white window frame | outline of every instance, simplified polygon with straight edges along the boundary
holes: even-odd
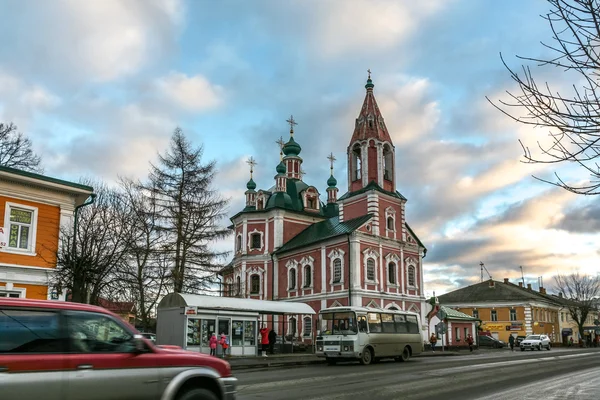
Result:
[[[416,267],[418,264],[417,260],[416,260],[412,257],[407,257],[405,260],[405,265],[407,265],[406,270],[406,280],[407,288],[413,290],[419,289]],[[409,276],[411,275],[409,273],[411,266],[414,270],[414,285],[410,284]]]
[[[334,249],[327,255],[330,259],[330,279],[329,284],[333,286],[334,285],[344,285],[344,260],[345,252],[341,249]],[[334,279],[335,272],[334,265],[336,260],[340,260],[341,264],[341,272],[340,270],[341,275],[340,280],[336,282]]]
[[[6,202],[5,207],[4,228],[7,241],[7,247],[1,249],[1,251],[8,253],[36,256],[36,241],[37,233],[38,211],[37,207],[30,206],[12,202]],[[21,209],[32,212],[32,220],[30,230],[30,236],[28,239],[28,248],[24,249],[9,247],[8,246],[10,235],[10,212],[12,208]]]
[[[315,278],[314,271],[314,258],[310,257],[311,256],[306,256],[301,259],[298,264],[302,270],[302,276],[303,280],[301,289],[314,289],[314,282]],[[310,268],[311,276],[311,280],[310,285],[305,285],[305,277],[306,279],[305,270],[306,265]],[[299,286],[299,282],[297,280],[295,285]]]
[[[254,230],[248,233],[248,250],[250,251],[254,250],[263,251],[264,247],[264,232],[261,231],[257,229],[254,229]],[[258,248],[252,247],[252,235],[254,235],[255,234],[260,234],[260,248]]]
[[[289,260],[286,264],[287,272],[286,277],[287,275],[287,281],[286,285],[288,294],[288,297],[291,292],[296,292],[298,289],[299,284],[298,279],[298,262],[294,260]],[[292,267],[294,270],[295,282],[295,286],[292,288],[290,288],[290,283],[291,271]]]
[[[235,248],[235,252],[237,253],[241,253],[243,250],[243,237],[242,233],[238,233],[236,237]]]
[[[397,254],[393,253],[388,253],[385,258],[386,262],[386,280],[389,287],[394,288],[398,288],[400,285],[399,273],[400,267],[400,258]],[[389,264],[392,263],[395,265],[395,283],[391,283],[389,280]]]
[[[302,325],[302,337],[305,338],[312,338],[312,334],[313,324],[312,318],[309,316],[305,316],[302,320],[303,324]],[[306,326],[306,321],[309,321],[309,328],[307,331]]]
[[[496,310],[491,310],[490,313],[490,321],[495,322],[497,322],[498,321],[498,317],[497,312]],[[494,317],[495,315],[495,319]]]
[[[382,309],[382,308],[375,300],[371,300],[366,306],[366,307],[371,308]]]
[[[24,288],[17,288],[13,287],[12,283],[10,283],[4,286],[0,286],[0,293],[5,293],[7,297],[0,297],[3,298],[8,298],[8,294],[16,293],[20,294],[18,298],[26,298],[26,289]]]
[[[378,263],[379,254],[371,248],[369,248],[364,251],[363,250],[364,277],[365,283],[374,284],[379,284]],[[375,280],[368,279],[368,272],[367,263],[369,259],[372,259],[374,263],[374,274]]]
[[[297,338],[299,333],[297,329],[297,325],[298,319],[296,315],[289,315],[287,319],[287,323],[286,336],[294,335],[292,336],[295,338]],[[294,334],[293,332],[291,328],[292,328],[291,320],[294,319],[295,321],[296,328],[296,332]]]

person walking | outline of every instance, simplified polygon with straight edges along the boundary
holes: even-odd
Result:
[[[267,358],[267,351],[269,347],[269,332],[266,326],[264,324],[261,330],[260,328],[259,334],[260,332],[261,338],[262,356]]]
[[[222,333],[219,342],[222,348],[222,358],[225,358],[227,351],[229,347],[229,343],[228,338],[224,335],[226,334]]]
[[[466,340],[469,347],[470,352],[473,352],[473,348],[474,340],[471,334],[468,334],[467,338]]]
[[[274,353],[274,347],[276,342],[277,336],[275,331],[273,330],[275,329],[271,329],[268,336],[269,342],[269,352],[272,356]]]
[[[511,351],[514,351],[515,339],[513,335],[510,335],[508,340],[509,342],[509,346],[510,344]]]
[[[210,354],[212,356],[216,356],[216,350],[218,341],[217,337],[215,333],[212,333],[212,334],[209,340]]]
[[[433,332],[430,338],[430,342],[432,350],[433,353],[435,351],[435,347],[437,340],[437,338],[435,334]]]

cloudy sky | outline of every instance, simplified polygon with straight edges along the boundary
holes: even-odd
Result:
[[[514,55],[543,56],[548,53],[539,43],[550,39],[549,26],[538,16],[549,11],[546,1],[444,0],[327,0],[228,0],[222,1],[144,0],[32,1],[1,0],[0,121],[13,122],[32,139],[49,175],[75,181],[84,176],[113,181],[120,175],[143,178],[157,153],[165,149],[174,127],[180,126],[196,145],[204,144],[206,159],[218,159],[218,188],[231,199],[230,216],[240,209],[248,173],[244,160],[252,154],[258,161],[255,179],[261,188],[271,187],[279,154],[275,140],[287,134],[286,120],[292,113],[297,121],[296,138],[303,148],[305,179],[325,193],[329,151],[337,155],[336,176],[345,183],[344,155],[363,99],[367,68],[373,71],[375,94],[397,149],[398,190],[408,199],[407,218],[429,250],[425,262],[426,290],[439,293],[479,281],[481,260],[495,279],[519,279],[522,264],[527,280],[536,283],[540,275],[548,287],[556,272],[598,272],[600,208],[594,199],[577,196],[534,180],[531,175],[551,178],[556,169],[572,182],[589,178],[580,171],[557,166],[547,167],[523,164],[518,138],[529,144],[545,140],[546,132],[518,126],[489,105],[484,96],[499,100],[514,86],[498,55],[502,53],[511,67],[521,65]],[[560,71],[539,71],[558,88],[571,84]],[[230,243],[219,243],[218,247],[233,248]]]

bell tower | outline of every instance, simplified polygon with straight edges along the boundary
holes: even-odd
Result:
[[[381,113],[378,106],[373,93],[374,85],[371,78],[371,73],[369,69],[366,87],[366,95],[361,109],[355,123],[354,131],[347,150],[348,160],[348,192],[355,192],[374,182],[385,191],[396,192],[395,179],[395,149]]]

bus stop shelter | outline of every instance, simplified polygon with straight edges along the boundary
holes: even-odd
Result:
[[[158,345],[176,345],[188,350],[210,354],[209,340],[213,332],[219,336],[224,333],[229,340],[231,355],[246,356],[259,354],[260,341],[258,332],[262,318],[266,315],[274,316],[297,315],[314,315],[315,311],[308,305],[304,303],[283,301],[271,301],[240,298],[174,293],[170,293],[163,298],[159,304],[157,312],[157,335],[156,340]],[[281,318],[284,324],[286,318]],[[290,352],[293,347],[289,346]],[[222,349],[218,348],[219,354]]]

